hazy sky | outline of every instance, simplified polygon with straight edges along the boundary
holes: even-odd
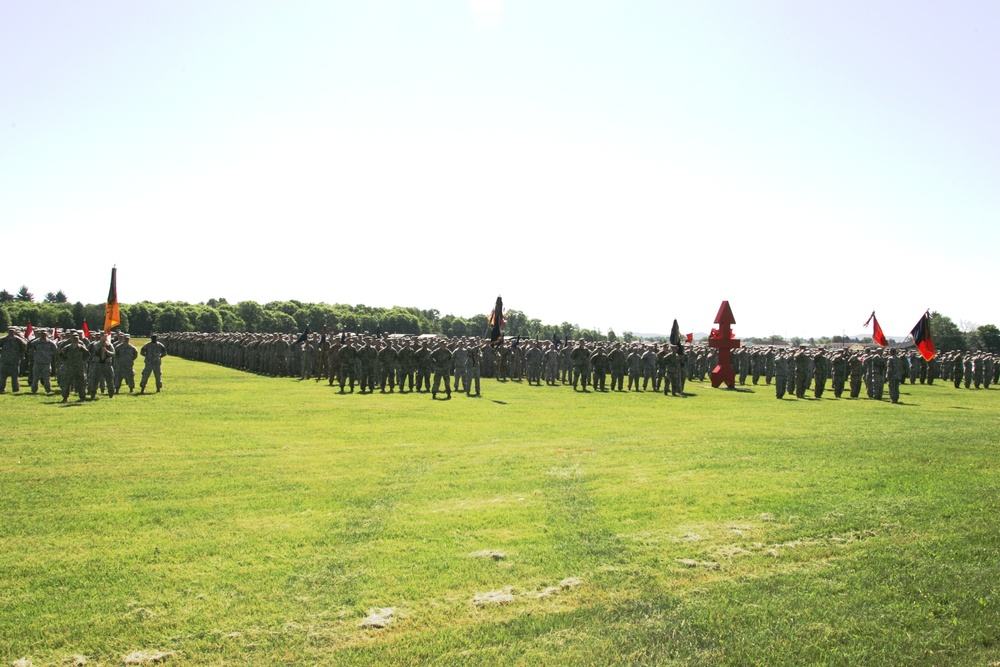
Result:
[[[506,0],[207,1],[0,2],[0,289],[64,290],[73,301],[103,302],[112,264],[117,264],[120,300],[286,300],[430,308],[465,316],[487,311],[500,293],[506,305],[553,324],[568,321],[606,331],[667,332],[675,316],[684,330],[708,331],[723,298],[733,307],[738,335],[859,333],[873,308],[887,334],[906,334],[928,307],[961,322],[1000,323],[995,291],[1000,221],[1000,2],[674,2]]]

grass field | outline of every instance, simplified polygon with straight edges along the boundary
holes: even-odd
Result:
[[[775,400],[771,386],[730,393],[691,383],[685,399],[647,393],[593,394],[485,380],[482,397],[432,401],[428,395],[341,395],[324,384],[265,378],[169,357],[164,361],[164,393],[61,405],[58,396],[0,395],[0,663],[117,665],[157,657],[169,665],[600,665],[683,664],[780,665],[1000,665],[999,392],[957,390],[943,384],[904,386],[901,406],[864,400]],[[372,610],[389,610],[386,628],[359,627]]]

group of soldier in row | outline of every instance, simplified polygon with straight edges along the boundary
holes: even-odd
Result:
[[[75,391],[83,402],[89,390],[91,400],[96,399],[98,390],[113,398],[124,382],[132,393],[135,389],[134,362],[140,355],[146,360],[140,382],[140,393],[144,393],[150,375],[154,376],[157,393],[162,389],[161,370],[161,358],[167,354],[165,346],[155,336],[139,350],[132,345],[128,333],[95,331],[88,340],[83,331],[67,330],[60,333],[41,328],[33,329],[30,335],[16,327],[10,327],[6,336],[0,340],[0,394],[6,393],[7,377],[11,380],[12,392],[19,392],[22,373],[29,378],[31,393],[37,393],[40,385],[48,395],[52,393],[51,376],[56,375],[63,402]]]
[[[442,390],[450,398],[452,386],[470,395],[480,396],[481,378],[525,380],[530,384],[571,385],[575,390],[607,392],[610,375],[610,391],[653,391],[682,396],[686,381],[704,381],[718,362],[718,351],[708,346],[641,343],[570,343],[509,338],[498,347],[481,338],[404,337],[343,334],[333,336],[319,335],[171,333],[163,335],[176,355],[261,374],[323,380],[347,393],[359,385],[361,393],[404,391],[430,392],[434,398]],[[917,351],[876,348],[863,350],[808,348],[785,349],[759,346],[733,349],[730,359],[740,384],[774,383],[777,398],[783,398],[786,392],[802,399],[811,388],[815,397],[822,397],[829,381],[837,399],[846,389],[852,398],[858,398],[863,384],[868,397],[881,400],[887,385],[891,400],[898,401],[898,383],[931,383],[938,378],[978,387],[996,383],[1000,365],[993,354],[951,352],[926,362]]]

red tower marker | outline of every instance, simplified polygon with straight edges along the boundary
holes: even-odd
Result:
[[[718,349],[718,365],[711,371],[711,380],[713,388],[717,388],[724,383],[732,390],[735,386],[735,374],[730,361],[730,353],[732,349],[740,347],[741,341],[733,337],[731,326],[736,323],[728,301],[723,301],[714,322],[719,325],[718,330],[713,330],[709,340],[709,346]]]

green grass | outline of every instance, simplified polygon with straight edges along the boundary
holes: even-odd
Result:
[[[775,400],[772,387],[729,393],[690,383],[688,399],[642,394],[578,394],[570,389],[483,380],[484,398],[432,401],[428,395],[339,395],[325,384],[259,377],[170,357],[164,361],[164,393],[62,405],[57,397],[6,394],[0,401],[0,665],[28,657],[36,667],[87,655],[88,664],[118,665],[132,651],[171,651],[167,665],[319,664],[606,665],[620,664],[847,665],[911,664],[984,665],[1000,662],[1000,540],[997,529],[1000,393],[957,390],[943,384],[904,386],[901,406],[864,400]],[[381,631],[358,625],[373,607],[396,607],[393,623]],[[514,595],[510,604],[478,607],[474,596],[499,589]],[[482,549],[503,551],[502,560],[469,557]]]

